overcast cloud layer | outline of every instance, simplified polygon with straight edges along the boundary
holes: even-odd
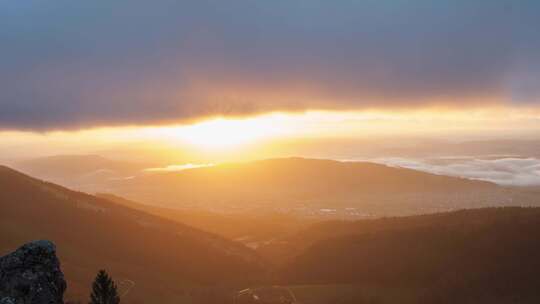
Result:
[[[482,102],[500,102],[512,104],[536,104],[540,96],[540,2],[503,0],[448,0],[444,1],[366,0],[288,0],[258,1],[254,0],[116,1],[29,0],[25,1],[1,1],[0,9],[0,128],[37,130],[125,124],[140,124],[179,121],[214,114],[246,114],[270,110],[335,109],[361,109],[365,107],[410,107],[443,102],[460,107]]]

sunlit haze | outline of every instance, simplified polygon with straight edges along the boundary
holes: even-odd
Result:
[[[540,0],[108,0],[0,0],[0,304],[456,304],[538,304],[540,298]]]
[[[381,111],[347,112],[311,111],[299,113],[290,113],[278,112],[249,117],[229,117],[209,118],[195,123],[153,126],[136,126],[97,128],[69,131],[52,131],[40,133],[31,132],[5,131],[1,133],[4,147],[2,152],[4,157],[39,156],[68,153],[98,153],[106,150],[153,147],[166,154],[200,153],[206,155],[207,160],[216,161],[223,161],[223,155],[235,154],[252,159],[274,156],[288,156],[291,152],[278,144],[290,140],[310,140],[314,142],[337,138],[351,141],[378,137],[399,139],[415,137],[427,139],[443,138],[453,141],[460,141],[476,139],[505,139],[509,137],[525,139],[533,138],[540,130],[540,118],[537,110],[528,108],[512,109],[500,107],[471,109],[465,111],[444,109],[434,109],[403,111]],[[333,154],[325,157],[333,158]]]

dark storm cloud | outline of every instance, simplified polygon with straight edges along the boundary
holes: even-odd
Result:
[[[487,100],[515,103],[535,103],[539,99],[540,2],[501,0],[455,1],[353,0],[198,1],[140,1],[46,1],[3,1],[0,5],[0,128],[35,129],[75,128],[100,125],[139,124],[179,121],[215,114],[247,114],[261,111],[318,108],[409,107],[441,102],[460,106]]]

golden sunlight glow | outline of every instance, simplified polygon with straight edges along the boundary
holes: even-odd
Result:
[[[166,127],[161,130],[162,134],[172,139],[183,142],[205,149],[228,149],[255,142],[261,140],[279,136],[283,131],[279,123],[279,117],[275,115],[262,117],[252,119],[225,119],[221,118],[203,122],[187,126]]]
[[[206,155],[211,160],[227,155],[237,157],[258,157],[269,154],[276,155],[280,153],[274,144],[269,152],[268,147],[274,143],[287,141],[310,140],[315,141],[331,138],[343,138],[348,139],[414,136],[425,136],[461,139],[477,136],[485,137],[497,136],[537,134],[540,130],[540,114],[538,109],[516,108],[501,108],[468,109],[460,111],[444,109],[429,109],[405,111],[311,111],[299,113],[269,113],[256,116],[236,118],[214,118],[192,124],[176,125],[111,127],[72,131],[59,131],[43,133],[21,132],[0,132],[4,144],[14,157],[21,157],[27,154],[33,154],[37,151],[44,155],[59,153],[100,153],[100,151],[118,151],[131,149],[160,151],[171,155],[190,155],[189,159],[196,159],[192,156]]]

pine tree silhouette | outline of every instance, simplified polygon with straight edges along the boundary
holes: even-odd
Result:
[[[116,304],[120,303],[120,298],[119,298],[116,285],[112,279],[105,270],[100,270],[97,275],[92,285],[92,292],[90,296],[90,300],[89,304]]]

